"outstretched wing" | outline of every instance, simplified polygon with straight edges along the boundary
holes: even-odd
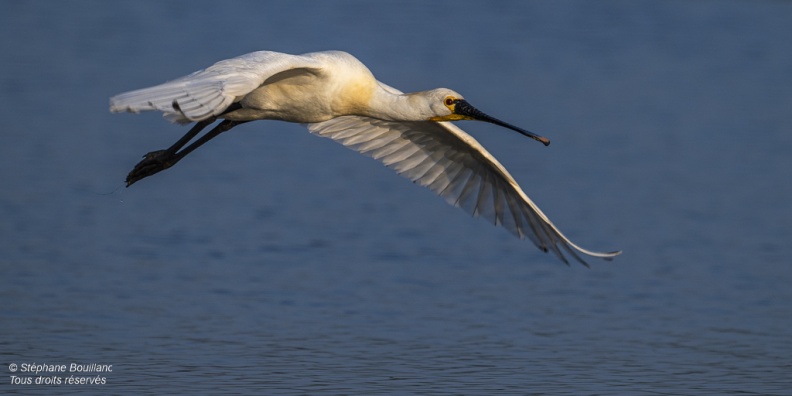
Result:
[[[110,112],[137,112],[151,110],[163,111],[165,117],[173,122],[186,123],[204,120],[222,113],[233,103],[263,84],[269,78],[284,71],[302,68],[315,69],[321,68],[321,64],[309,56],[292,55],[268,51],[258,51],[216,63],[208,68],[156,86],[119,94],[110,99]]]
[[[622,252],[599,253],[587,250],[576,245],[561,233],[527,196],[504,167],[473,138],[456,126],[447,122],[393,122],[358,116],[342,116],[331,120],[307,125],[312,133],[335,140],[348,147],[380,161],[414,182],[428,188],[444,198],[451,204],[461,208],[475,216],[482,216],[497,225],[501,225],[520,238],[529,238],[543,251],[552,250],[561,260],[568,263],[565,253],[587,266],[578,253],[600,258],[609,259]],[[385,89],[397,91],[383,84]]]

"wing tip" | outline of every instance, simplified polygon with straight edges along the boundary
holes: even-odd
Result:
[[[578,252],[590,257],[600,258],[606,261],[612,261],[616,256],[620,255],[624,252],[621,250],[606,252],[596,252],[583,249],[568,241],[565,241],[568,243],[562,245],[569,254],[579,263],[587,268],[591,269],[591,266],[576,252]],[[552,249],[556,256],[568,266],[570,266],[569,260],[567,258],[559,249]],[[550,251],[547,246],[539,246],[540,250],[546,253]]]
[[[109,100],[109,111],[112,113],[130,112],[134,112],[131,107],[122,105],[118,103],[118,101],[117,97],[111,97]]]
[[[621,255],[624,252],[621,250],[616,250],[618,251],[614,251],[603,253],[601,253],[601,256],[596,256],[608,261],[613,261],[613,259],[617,256]]]
[[[589,256],[599,258],[609,262],[614,260],[615,257],[622,254],[622,250],[613,251],[609,252],[595,252],[580,250],[582,254],[583,253]],[[581,258],[579,256],[575,255],[579,262],[588,268],[591,268],[590,265]]]

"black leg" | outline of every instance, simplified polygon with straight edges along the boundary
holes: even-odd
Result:
[[[166,150],[170,152],[175,153],[185,145],[197,135],[201,131],[207,126],[211,124],[217,120],[213,117],[199,122],[198,122],[181,138]]]
[[[128,175],[126,179],[127,187],[144,178],[153,175],[174,165],[188,154],[221,133],[229,130],[235,126],[244,123],[235,121],[225,120],[221,122],[206,134],[185,148],[184,146],[202,130],[207,126],[216,120],[216,118],[212,118],[197,123],[191,130],[169,148],[164,150],[159,150],[147,153]]]

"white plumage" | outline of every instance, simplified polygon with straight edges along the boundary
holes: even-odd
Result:
[[[128,176],[128,184],[170,167],[194,149],[218,134],[240,123],[260,119],[275,119],[306,124],[311,133],[329,138],[383,163],[405,177],[435,192],[451,204],[504,227],[520,238],[529,238],[543,251],[551,250],[566,263],[566,253],[586,264],[578,253],[608,259],[621,252],[598,253],[581,248],[565,237],[527,196],[506,169],[472,137],[448,121],[474,119],[494,123],[514,130],[547,144],[548,140],[484,114],[472,107],[456,92],[442,88],[417,93],[405,94],[376,80],[369,70],[354,57],[344,52],[329,51],[297,55],[260,51],[219,62],[206,69],[154,87],[129,92],[110,98],[110,110],[114,112],[158,110],[169,120],[180,123],[199,122],[187,135],[170,148],[149,153]],[[215,119],[225,120],[201,139],[180,151],[185,144]]]

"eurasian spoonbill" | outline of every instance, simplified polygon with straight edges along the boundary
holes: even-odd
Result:
[[[457,92],[443,88],[406,94],[376,80],[368,68],[352,55],[337,50],[295,55],[266,51],[258,51],[216,63],[205,69],[163,84],[118,95],[110,99],[111,112],[158,110],[169,120],[184,124],[196,122],[190,131],[169,148],[148,153],[126,177],[127,186],[172,166],[189,153],[221,133],[248,121],[271,119],[305,124],[311,133],[332,139],[350,148],[380,161],[400,174],[440,195],[453,205],[501,225],[520,238],[529,238],[543,251],[551,250],[567,264],[564,251],[587,266],[578,253],[610,260],[621,251],[603,253],[583,249],[569,240],[528,197],[504,167],[473,138],[449,121],[478,120],[500,125],[548,145],[548,139],[494,118],[474,108]],[[223,120],[207,133],[188,145],[203,129],[219,119]]]

